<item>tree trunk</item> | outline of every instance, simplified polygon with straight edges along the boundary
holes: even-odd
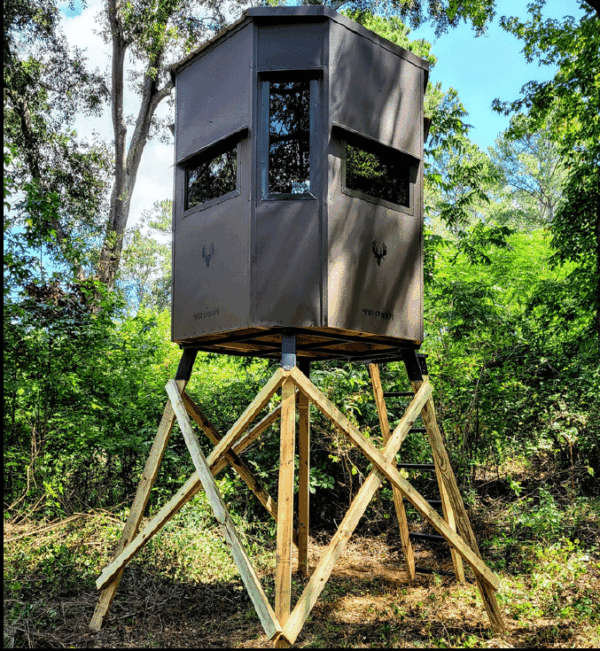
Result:
[[[128,223],[131,201],[143,152],[148,139],[150,128],[155,111],[161,101],[171,93],[172,81],[158,90],[155,80],[147,71],[160,69],[163,54],[162,49],[149,60],[142,90],[142,96],[134,131],[128,150],[126,150],[126,141],[127,129],[123,115],[124,87],[124,62],[128,45],[122,34],[118,20],[115,0],[111,0],[109,7],[109,20],[111,27],[113,45],[112,62],[112,84],[111,93],[115,156],[115,170],[114,183],[111,195],[107,226],[98,264],[99,279],[110,289],[114,288],[121,257],[125,232]]]

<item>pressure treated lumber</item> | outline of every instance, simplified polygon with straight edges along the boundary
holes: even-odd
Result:
[[[166,388],[178,422],[195,467],[215,517],[221,526],[222,532],[259,618],[267,636],[271,639],[277,635],[281,630],[280,626],[251,563],[244,549],[209,467],[190,422],[185,406],[174,380],[167,382]],[[290,533],[290,549],[291,547],[291,531]]]
[[[308,575],[308,545],[309,523],[310,485],[310,403],[306,395],[298,393],[298,410],[299,414],[298,437],[299,474],[298,481],[299,486],[298,511],[298,571],[306,576]]]
[[[291,605],[292,555],[292,539],[294,508],[294,475],[295,453],[295,385],[291,379],[285,378],[282,387],[282,407],[280,425],[280,455],[278,500],[275,583],[275,613],[278,620],[281,625],[285,624],[289,616]]]
[[[291,644],[295,641],[326,583],[336,563],[374,495],[380,487],[384,477],[383,473],[376,469],[369,474],[359,490],[337,531],[322,557],[283,629],[280,639],[284,639]],[[414,421],[431,393],[431,388],[426,384],[417,394],[385,446],[382,455],[384,459],[389,460],[394,458]]]
[[[103,571],[96,581],[97,588],[102,589],[112,581],[116,573],[180,510],[202,487],[198,474],[194,472],[191,476],[172,498],[159,511],[141,531],[121,551]],[[243,437],[238,441],[233,443],[233,450],[239,455],[280,415],[281,411],[280,406],[264,418]],[[270,394],[264,395],[264,389],[258,394],[264,407],[277,389],[283,378],[279,369],[265,386],[269,386]],[[241,423],[239,418],[220,443],[228,437],[235,427],[238,431],[237,435],[244,430],[255,417],[259,410],[255,409],[251,410],[247,409],[244,413],[248,416],[246,423]],[[221,456],[213,459],[215,449],[207,460],[211,468],[211,473],[216,475],[227,465],[227,461]],[[271,382],[275,377],[279,378],[278,382]],[[256,398],[251,404],[256,405]]]
[[[476,554],[480,556],[478,545],[465,508],[437,423],[433,400],[428,400],[422,412],[422,420],[426,427],[429,440],[432,450],[436,467],[436,472],[442,479],[448,499],[455,516],[458,532]],[[500,633],[504,632],[505,627],[495,594],[498,586],[490,585],[476,572],[476,582],[491,623],[494,630]],[[412,382],[413,389],[417,390],[421,382]],[[423,381],[427,381],[426,376]]]
[[[116,559],[135,536],[144,514],[151,491],[155,481],[168,443],[175,419],[175,415],[169,400],[166,405],[159,425],[158,430],[141,477],[132,506],[114,555]],[[100,631],[115,595],[122,576],[122,570],[113,575],[111,583],[103,588],[99,597],[89,628],[92,632]],[[178,391],[183,391],[188,380],[177,380]]]
[[[442,510],[445,520],[453,531],[457,531],[456,522],[454,511],[438,465],[435,461],[434,455],[434,463],[437,481],[441,499]],[[456,580],[464,584],[465,580],[464,566],[462,559],[455,549],[450,548]]]
[[[496,577],[479,557],[460,536],[450,529],[446,523],[418,492],[400,475],[398,471],[359,431],[311,382],[296,369],[292,369],[291,374],[300,391],[305,392],[313,404],[337,425],[340,429],[386,477],[392,485],[398,487],[404,496],[427,521],[444,537],[448,544],[456,548],[461,555],[473,568],[476,573],[481,575],[494,589],[498,589],[499,583]],[[425,385],[431,390],[431,385],[427,381]]]
[[[256,496],[267,511],[277,521],[277,503],[272,498],[256,477],[242,460],[233,450],[229,450],[224,456],[225,460],[231,465],[239,476]],[[208,418],[196,404],[187,393],[183,392],[182,397],[187,412],[204,432],[214,445],[218,444],[221,438]],[[294,530],[293,535],[293,542],[297,547],[298,543],[298,534]]]
[[[399,530],[405,561],[405,565],[408,577],[410,581],[414,580],[416,575],[414,553],[412,544],[409,535],[408,521],[401,492],[397,488],[393,488],[393,499],[398,522]],[[388,442],[391,435],[386,406],[378,365],[376,364],[369,364],[368,366],[383,439],[384,445]]]

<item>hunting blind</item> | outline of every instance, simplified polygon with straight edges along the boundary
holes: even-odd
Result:
[[[298,328],[298,355],[315,359],[340,355],[353,359],[376,350],[389,351],[401,344],[419,345],[423,339],[422,221],[423,103],[429,63],[323,6],[279,9],[251,9],[225,32],[171,69],[176,90],[172,340],[201,350],[248,355],[278,355],[283,328]]]
[[[483,561],[438,428],[425,357],[417,352],[423,338],[423,250],[422,227],[423,144],[427,129],[422,107],[428,74],[427,62],[324,6],[249,9],[234,24],[171,69],[176,91],[172,338],[184,350],[176,376],[165,386],[169,398],[114,558],[96,581],[101,595],[89,628],[97,632],[105,619],[127,562],[200,490],[204,490],[266,634],[278,646],[293,645],[359,521],[384,480],[391,482],[407,581],[424,568],[416,567],[412,539],[441,539],[450,545],[455,579],[465,581],[464,561],[471,567],[493,629],[504,630],[495,595],[499,582]],[[310,405],[317,407],[373,465],[322,557],[311,560],[309,546]],[[281,359],[281,365],[223,437],[185,390],[198,351]],[[275,601],[273,609],[229,515],[214,478],[229,464],[277,522]],[[368,363],[381,434],[381,445],[366,437],[310,380],[310,362],[327,358]],[[176,420],[196,470],[179,490],[140,531],[144,511]],[[280,453],[277,501],[273,499],[240,455],[280,420]],[[433,454],[431,464],[398,463],[397,455],[406,436],[426,433]],[[377,363],[403,360],[412,391],[384,393]],[[412,487],[398,468],[435,472],[441,500],[427,500]],[[407,500],[440,535],[410,534],[403,500]],[[408,399],[404,415],[392,431],[384,397]],[[308,578],[297,604],[292,604],[292,572],[295,567]],[[215,445],[207,458],[201,449],[192,421]],[[298,512],[294,514],[296,427],[298,456]],[[264,410],[281,388],[281,402],[267,414]],[[421,417],[423,427],[412,426]]]

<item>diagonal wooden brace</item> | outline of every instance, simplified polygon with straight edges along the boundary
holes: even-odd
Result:
[[[450,528],[447,524],[419,493],[402,477],[392,463],[384,457],[382,453],[360,433],[358,429],[295,367],[290,373],[300,391],[305,392],[313,403],[318,408],[339,427],[342,432],[349,438],[382,473],[392,485],[398,487],[404,496],[429,523],[442,535],[449,545],[455,548],[466,562],[470,564],[475,572],[494,589],[498,589],[499,583],[497,578],[480,558],[460,536]],[[431,385],[427,381],[422,388],[427,387],[431,392]],[[395,439],[392,437],[389,444]]]
[[[174,381],[169,381],[166,387],[181,430],[195,467],[215,516],[221,526],[223,534],[266,634],[271,639],[281,632],[281,628],[273,610],[270,605],[254,569],[245,551],[210,470],[209,464],[203,454],[196,436],[191,426],[185,406]]]
[[[253,473],[237,454],[234,450],[230,450],[223,455],[226,460],[255,495],[270,515],[277,521],[277,503],[272,498]],[[204,432],[215,446],[220,442],[221,438],[212,424],[206,416],[190,397],[184,391],[182,398],[187,412]],[[298,533],[293,531],[293,542],[296,547],[298,546]],[[216,476],[215,472],[212,476]]]
[[[113,560],[103,571],[96,581],[97,589],[102,590],[119,576],[123,567],[192,497],[202,489],[202,484],[196,471],[191,476],[172,498],[159,511],[142,530],[116,556]],[[280,416],[281,410],[280,406],[264,418],[233,446],[234,451],[239,455],[268,427]],[[278,370],[249,407],[255,405],[258,398],[264,407],[283,380]],[[249,408],[243,413],[247,415],[245,424],[239,418],[221,442],[236,428],[239,436],[252,421],[260,410]],[[211,473],[216,475],[226,467],[228,462],[221,456],[211,461],[214,451],[207,460],[211,467]],[[279,379],[276,383],[271,382],[277,375]],[[268,386],[269,392],[265,397],[264,392]],[[169,402],[170,413],[175,417]]]

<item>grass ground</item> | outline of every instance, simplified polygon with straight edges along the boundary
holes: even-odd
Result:
[[[544,502],[537,499],[535,507],[522,499],[491,508],[477,508],[474,522],[482,543],[484,557],[500,578],[499,602],[507,624],[507,635],[497,636],[490,632],[487,618],[474,583],[458,584],[451,578],[421,573],[413,584],[407,582],[395,532],[352,538],[295,645],[299,647],[547,647],[600,648],[600,563],[598,501],[580,501],[575,538],[566,513],[553,504],[559,526],[571,536],[549,536],[546,544],[541,534],[553,513],[543,514]],[[270,647],[233,564],[206,507],[203,496],[198,496],[127,567],[105,626],[97,635],[86,630],[97,600],[94,580],[107,563],[127,513],[92,512],[56,523],[4,522],[4,646],[9,648],[38,647],[196,647]],[[237,521],[268,596],[273,599],[273,529],[248,526]],[[416,543],[417,565],[452,570],[451,560],[445,548],[435,550]],[[311,539],[310,560],[313,567],[324,550],[327,538]],[[303,581],[298,574],[293,580],[296,597],[301,593]],[[543,520],[530,520],[541,509]],[[522,531],[531,531],[530,541]]]

